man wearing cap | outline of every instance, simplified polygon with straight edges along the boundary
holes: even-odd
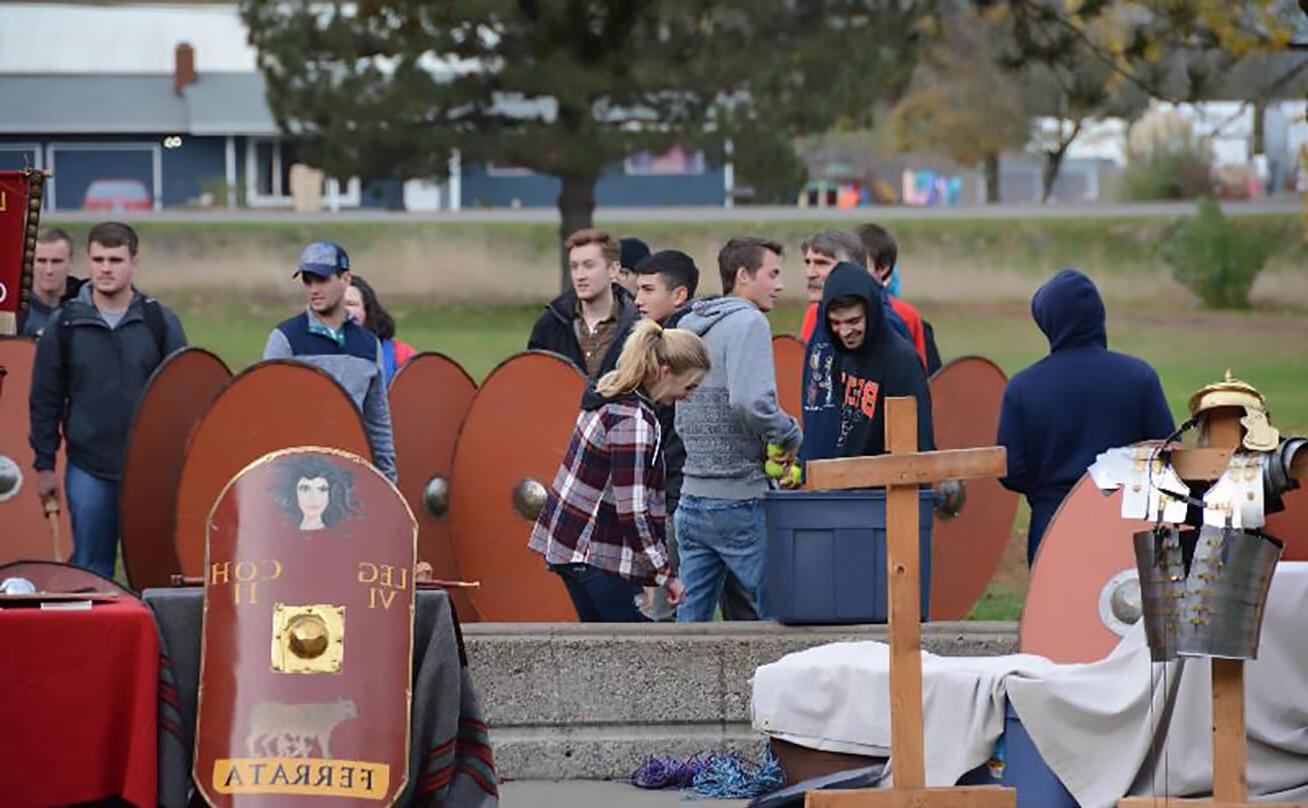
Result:
[[[398,480],[390,416],[384,376],[381,345],[375,336],[348,316],[344,303],[345,293],[352,281],[348,256],[341,246],[332,242],[318,241],[306,246],[300,256],[295,276],[301,278],[308,306],[304,312],[281,323],[271,332],[264,350],[263,359],[294,359],[317,367],[332,375],[349,394],[362,413],[364,425],[373,453],[373,463],[392,481]]]

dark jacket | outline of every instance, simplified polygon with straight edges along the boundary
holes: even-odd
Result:
[[[562,355],[578,367],[584,375],[588,371],[577,333],[577,297],[574,290],[569,289],[547,305],[546,310],[535,323],[527,345],[528,350],[546,350]],[[639,317],[631,294],[617,283],[611,287],[619,305],[619,312],[613,336],[597,376],[602,376],[615,367],[623,345],[632,328]]]
[[[149,378],[166,355],[187,345],[181,322],[170,309],[160,306],[165,324],[163,351],[145,320],[142,295],[137,292],[118,326],[112,329],[93,304],[89,283],[54,315],[38,343],[29,402],[31,430],[29,440],[35,454],[34,469],[53,470],[61,438],[67,442],[68,461],[95,476],[111,480],[119,477],[132,417]],[[60,340],[60,329],[71,329],[71,334]],[[63,342],[67,342],[68,354],[63,356]]]
[[[1032,317],[1050,342],[1050,354],[1012,377],[1004,393],[997,441],[1007,449],[1008,474],[1002,481],[1005,486],[1026,496],[1032,508],[1027,560],[1032,560],[1047,524],[1066,495],[1101,451],[1150,439],[1161,439],[1173,432],[1173,420],[1157,374],[1144,360],[1107,350],[1104,305],[1091,279],[1076,270],[1064,269],[1037,291],[1032,300]]]
[[[679,501],[683,478],[683,468],[686,457],[686,447],[675,429],[675,404],[666,404],[655,402],[653,407],[661,428],[665,471],[667,506],[669,516],[673,513]],[[661,324],[664,328],[676,328],[679,321],[690,310],[693,299],[664,320]]]
[[[59,306],[49,307],[33,295],[29,298],[28,307],[19,320],[18,333],[22,336],[39,338],[50,319]],[[60,299],[60,305],[76,298],[82,287],[86,283],[85,279],[68,276],[66,280],[64,291]]]
[[[826,320],[818,325],[826,332],[835,357],[836,398],[840,405],[840,423],[833,457],[873,456],[885,453],[885,400],[890,397],[915,396],[918,421],[917,447],[920,452],[934,449],[930,394],[923,365],[913,345],[898,335],[885,315],[882,299],[886,292],[865,269],[849,263],[836,265],[826,280],[823,295],[823,312],[838,298],[855,297],[863,302],[867,319],[863,344],[853,351],[846,350]]]
[[[933,326],[927,320],[922,320],[926,349],[926,357],[927,361],[926,370],[929,378],[942,368],[942,364],[941,357],[936,343]]]

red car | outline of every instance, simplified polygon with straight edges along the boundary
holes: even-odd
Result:
[[[82,206],[84,210],[123,211],[150,211],[153,206],[151,195],[142,182],[132,179],[96,179],[87,188]]]

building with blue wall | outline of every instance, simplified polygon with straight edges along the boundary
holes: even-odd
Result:
[[[123,181],[144,191],[153,210],[182,207],[292,207],[290,171],[296,160],[294,145],[283,139],[268,107],[263,76],[256,72],[195,72],[194,59],[183,44],[177,50],[177,67],[173,74],[0,74],[0,169],[31,167],[51,172],[46,195],[46,210],[80,210],[88,203],[87,192],[96,181]],[[441,182],[387,180],[326,182],[323,205],[330,208],[455,209],[474,207],[555,207],[560,181],[515,167],[462,166],[454,159],[451,178]],[[729,199],[728,171],[707,163],[701,154],[675,148],[663,155],[635,155],[605,172],[596,186],[596,203],[601,206],[722,205]]]

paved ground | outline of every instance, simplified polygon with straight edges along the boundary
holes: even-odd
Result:
[[[504,808],[624,808],[664,808],[672,806],[702,806],[706,808],[742,808],[749,803],[745,800],[685,800],[679,792],[658,792],[642,790],[626,784],[596,781],[517,781],[502,784],[500,788],[500,805]]]
[[[1194,212],[1194,202],[1161,202],[1124,204],[1025,205],[964,206],[949,208],[879,207],[842,210],[826,208],[802,208],[791,206],[696,207],[648,207],[598,208],[595,213],[596,220],[606,222],[801,221],[864,220],[873,215],[879,220],[914,219],[999,219],[1181,216]],[[469,209],[457,212],[415,212],[367,210],[298,214],[289,210],[244,209],[236,210],[168,210],[157,212],[132,212],[124,215],[126,221],[230,222],[319,221],[367,222],[372,221],[493,222],[558,222],[558,211],[552,207],[519,209]],[[1265,201],[1225,203],[1223,209],[1230,214],[1296,213],[1303,204],[1297,197],[1289,196]],[[105,217],[101,211],[60,211],[46,216],[53,221],[99,221]]]

